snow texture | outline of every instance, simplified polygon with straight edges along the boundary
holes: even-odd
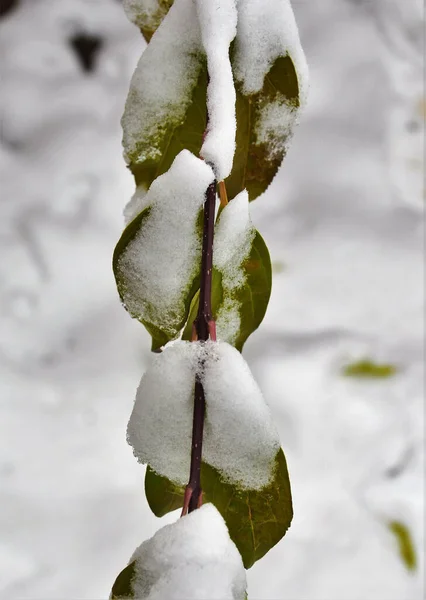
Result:
[[[231,296],[227,295],[224,298],[216,314],[216,329],[217,339],[220,341],[224,341],[233,345],[236,341],[240,333],[241,325],[241,319],[239,303]]]
[[[123,7],[128,19],[139,27],[145,26],[152,31],[158,27],[167,11],[167,7],[164,7],[164,3],[160,0],[123,0]]]
[[[269,483],[273,475],[274,459],[279,449],[279,440],[268,408],[246,362],[238,351],[225,342],[193,342],[177,341],[166,346],[163,352],[155,358],[141,380],[128,426],[128,441],[139,461],[150,466],[157,472],[178,484],[186,485],[189,475],[195,376],[199,376],[204,386],[206,402],[206,415],[203,442],[203,460],[218,470],[226,480],[246,489],[260,489]]]
[[[286,101],[286,99],[277,94],[278,98],[271,102],[266,104],[259,112],[259,116],[255,126],[256,145],[265,145],[268,153],[267,158],[272,160],[283,155],[283,151],[287,150],[292,137],[293,130],[298,121],[298,112],[296,108]]]
[[[145,205],[149,210],[148,216],[144,219],[139,230],[118,259],[116,273],[125,290],[123,297],[126,306],[131,313],[140,316],[173,336],[176,332],[185,310],[185,299],[199,268],[201,257],[201,237],[196,225],[205,197],[205,191],[214,178],[213,170],[202,160],[193,156],[188,150],[183,150],[175,159],[170,169],[155,180],[144,198]]]
[[[219,309],[216,320],[217,335],[219,339],[232,344],[236,339],[239,333],[241,320],[239,312],[239,302],[233,297],[233,293],[245,283],[245,273],[243,267],[244,261],[249,255],[256,232],[251,222],[249,212],[249,201],[247,192],[244,190],[225,206],[220,215],[215,230],[215,235],[213,256],[214,266],[222,275],[223,302]]]
[[[258,92],[262,89],[264,78],[278,57],[289,55],[292,59],[298,76],[300,99],[300,104],[304,105],[306,101],[308,82],[308,71],[305,56],[300,42],[298,30],[291,5],[290,0],[238,0],[238,20],[235,52],[234,71],[237,80],[242,83],[244,93],[248,95]]]
[[[123,212],[124,220],[126,225],[131,221],[143,210],[147,207],[147,203],[146,199],[147,191],[144,185],[137,186],[133,195],[130,200],[126,205]]]
[[[140,161],[157,158],[161,153],[159,141],[164,127],[171,124],[178,126],[182,121],[192,96],[192,92],[197,80],[201,66],[201,57],[200,50],[201,44],[199,24],[192,0],[176,0],[140,59],[132,79],[122,121],[123,131],[123,143],[126,159],[130,161]]]
[[[285,449],[292,485],[295,516],[287,537],[247,572],[249,597],[276,600],[422,600],[424,596],[424,227],[424,176],[423,3],[413,0],[353,1],[293,2],[311,74],[310,101],[284,164],[265,196],[250,205],[252,219],[269,246],[274,268],[271,302],[261,328],[246,342],[244,354],[268,403]],[[142,35],[127,19],[118,0],[23,0],[0,21],[2,139],[0,145],[0,446],[0,597],[4,600],[106,598],[130,551],[177,515],[156,518],[143,499],[142,468],[134,459],[124,433],[142,370],[151,363],[150,339],[144,328],[122,309],[111,273],[110,256],[120,234],[123,199],[131,196],[135,181],[122,162],[119,123],[131,76],[141,52]],[[100,35],[105,40],[94,73],[83,73],[66,38],[78,28]],[[398,373],[385,381],[341,377],[340,366],[364,356],[398,366]],[[418,570],[408,572],[386,523],[395,517],[408,525],[418,557]]]
[[[203,47],[206,54],[209,79],[207,94],[208,122],[207,133],[201,149],[201,156],[213,166],[218,181],[225,179],[231,172],[235,150],[236,121],[235,112],[235,103],[236,97],[232,71],[229,56],[229,47],[236,34],[237,22],[236,0],[196,0]]]
[[[225,523],[221,515],[212,504],[205,504],[199,509],[162,528],[150,539],[144,542],[134,553],[130,562],[135,561],[135,576],[133,582],[133,597],[139,600],[212,600],[244,600],[247,586],[246,576],[241,557],[235,545],[231,540]]]
[[[221,213],[215,228],[215,235],[213,256],[214,266],[222,273],[223,279],[223,284],[229,289],[241,287],[244,282],[244,272],[242,266],[243,262],[249,255],[255,234],[255,230],[251,222],[249,212],[249,204],[248,193],[244,190],[225,206]]]

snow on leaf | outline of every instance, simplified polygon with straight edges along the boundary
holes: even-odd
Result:
[[[152,36],[161,23],[161,22],[166,15],[170,7],[173,3],[173,0],[123,0],[123,8],[129,20],[139,27],[146,41],[149,42]]]
[[[222,515],[227,525],[231,537],[242,556],[245,568],[249,568],[283,538],[291,523],[293,515],[290,484],[285,457],[281,448],[275,458],[274,478],[263,490],[244,490],[235,485],[224,481],[217,470],[203,462],[201,472],[201,481],[204,501],[213,503]],[[173,483],[167,478],[156,473],[148,467],[145,478],[145,489],[147,500],[152,511],[156,516],[160,517],[182,506],[184,488]]]
[[[189,472],[195,376],[198,376],[203,384],[206,401],[206,412],[203,442],[203,457],[206,463],[218,470],[224,480],[248,490],[261,489],[269,484],[273,476],[275,457],[279,449],[279,440],[268,408],[246,362],[236,349],[223,342],[193,342],[177,341],[165,347],[164,351],[156,357],[142,378],[128,426],[128,441],[139,461],[149,465],[157,472],[178,484],[186,484]]]
[[[243,191],[221,211],[216,227],[213,256],[214,265],[212,287],[212,311],[216,324],[218,338],[234,346],[241,351],[246,340],[260,324],[265,315],[270,295],[272,280],[269,252],[260,234],[254,229],[249,217],[247,192]],[[198,311],[198,298],[195,296],[182,339],[191,339],[192,324]]]
[[[290,56],[278,58],[265,76],[262,90],[250,95],[243,94],[241,82],[236,81],[236,116],[237,122],[236,145],[237,150],[235,155],[231,175],[225,180],[229,198],[233,198],[244,189],[247,189],[250,200],[254,200],[267,189],[277,172],[285,155],[292,136],[293,130],[297,122],[300,99],[298,75]]]
[[[198,14],[190,0],[176,0],[141,59],[133,77],[122,122],[125,155],[138,185],[147,188],[155,178],[169,168],[176,154],[185,147],[196,155],[200,153],[214,166],[218,179],[226,177],[228,196],[232,199],[246,187],[251,201],[267,189],[283,160],[307,93],[307,68],[289,0],[278,3],[272,0],[240,1],[237,5],[237,35],[231,44],[230,55],[235,84],[234,91],[227,50],[235,30],[235,13],[233,0],[209,2],[198,0]],[[207,106],[210,120],[204,142]],[[209,69],[210,83],[207,95],[207,62]],[[246,35],[252,36],[247,43]]]
[[[112,591],[110,596],[110,600],[120,600],[126,598],[133,599],[133,581],[135,574],[136,561],[132,561],[123,569],[117,577],[112,588]]]
[[[143,323],[154,338],[154,349],[177,336],[186,321],[190,303],[199,283],[199,272],[201,256],[201,235],[199,220],[206,189],[215,177],[211,169],[206,163],[183,150],[176,158],[170,170],[155,180],[144,198],[145,209],[126,227],[114,253],[113,267],[120,296],[129,313]]]
[[[203,47],[206,54],[209,79],[207,94],[207,108],[209,117],[206,135],[201,150],[201,156],[214,168],[217,179],[221,181],[231,173],[235,148],[236,121],[235,112],[235,91],[231,66],[229,56],[229,47],[236,35],[237,19],[237,13],[235,0],[196,0]]]
[[[199,23],[191,0],[177,0],[172,7],[143,54],[133,75],[122,121],[123,133],[123,145],[127,162],[135,177],[137,186],[143,185],[147,189],[156,177],[168,170],[176,155],[185,148],[198,155],[201,147],[206,120],[206,75],[205,60],[202,50]]]
[[[239,0],[237,32],[232,58],[234,76],[236,81],[237,149],[232,172],[226,182],[230,199],[246,187],[251,201],[266,190],[276,173],[286,153],[294,127],[297,123],[299,110],[306,102],[308,82],[308,74],[306,62],[299,38],[297,26],[289,0]]]
[[[123,596],[141,600],[205,600],[244,600],[246,596],[247,580],[241,557],[235,545],[231,540],[225,522],[213,504],[205,504],[201,508],[162,528],[150,539],[141,544],[133,554],[130,565],[120,574],[114,585],[112,598],[121,598],[116,594],[122,590],[127,594],[130,583],[131,596]]]

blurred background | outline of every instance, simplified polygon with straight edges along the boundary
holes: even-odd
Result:
[[[311,73],[311,98],[282,169],[266,194],[252,205],[253,220],[269,245],[274,271],[272,299],[264,322],[243,351],[274,414],[288,460],[296,515],[286,538],[249,571],[249,600],[420,600],[423,596],[423,410],[423,150],[425,111],[422,0],[295,0],[293,4]],[[151,515],[144,496],[142,471],[124,437],[138,382],[150,359],[148,334],[120,306],[111,268],[111,254],[123,226],[122,211],[134,188],[122,158],[120,120],[131,75],[145,44],[136,27],[126,20],[120,0],[1,0],[0,19],[1,91],[0,340],[0,596],[6,600],[106,599],[116,576],[137,546],[176,514],[160,520]]]

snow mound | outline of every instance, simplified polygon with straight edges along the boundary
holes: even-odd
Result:
[[[135,575],[133,581],[133,595],[139,600],[212,600],[245,600],[247,587],[246,576],[241,557],[235,545],[230,538],[225,522],[213,504],[205,504],[199,509],[173,523],[162,528],[150,539],[144,542],[133,554],[131,561],[135,561]]]
[[[203,444],[203,460],[218,470],[224,479],[245,489],[261,489],[269,483],[273,475],[274,461],[280,445],[270,412],[245,360],[237,350],[225,342],[193,342],[177,341],[167,345],[162,353],[156,357],[142,378],[128,426],[128,441],[139,461],[148,464],[158,473],[181,485],[187,484],[189,476],[195,377],[199,377],[204,386],[206,405]]]
[[[255,230],[252,224],[249,213],[249,200],[247,191],[245,190],[228,203],[221,213],[216,226],[215,231],[214,249],[213,256],[214,266],[222,273],[223,279],[223,283],[226,287],[231,289],[240,287],[244,282],[244,272],[242,267],[244,260],[248,257],[255,234]]]
[[[292,58],[298,77],[300,98],[300,105],[305,104],[308,84],[308,68],[300,40],[297,26],[291,5],[290,0],[239,0],[238,7],[238,19],[234,66],[234,72],[236,79],[242,83],[244,93],[248,95],[258,92],[262,89],[264,78],[277,58],[288,55]]]
[[[235,102],[236,98],[232,70],[229,57],[229,47],[236,34],[237,28],[237,12],[235,0],[197,0],[197,8],[203,46],[206,54],[209,79],[207,94],[207,104],[209,119],[206,137],[201,150],[201,155],[208,163],[212,164],[219,181],[225,179],[231,172],[235,150],[236,121],[235,112]]]

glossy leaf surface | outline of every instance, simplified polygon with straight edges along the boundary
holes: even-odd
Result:
[[[126,598],[133,598],[132,580],[135,574],[135,561],[133,561],[122,570],[116,579],[112,588],[111,597],[110,595],[111,600],[118,600]]]
[[[206,463],[202,464],[201,479],[204,501],[213,503],[225,519],[231,537],[242,556],[245,568],[249,568],[272,548],[285,534],[290,525],[293,514],[290,484],[284,452],[280,450],[277,455],[274,476],[271,483],[259,491],[242,490],[224,481],[216,470]],[[171,511],[183,507],[183,489],[170,482],[167,478],[158,475],[148,467],[145,479],[145,491],[150,508],[156,516],[160,517]]]
[[[273,103],[279,103],[283,105],[283,117],[290,108],[295,112],[299,105],[299,91],[297,75],[291,58],[287,56],[278,58],[266,76],[262,90],[255,94],[247,96],[243,93],[240,85],[236,82],[236,116],[237,120],[236,151],[231,175],[226,180],[228,195],[231,199],[244,189],[247,189],[251,202],[265,191],[278,171],[286,152],[286,147],[291,137],[292,127],[284,137],[279,127],[269,133],[267,142],[259,142],[257,131],[262,113]],[[283,104],[289,105],[286,109]]]

